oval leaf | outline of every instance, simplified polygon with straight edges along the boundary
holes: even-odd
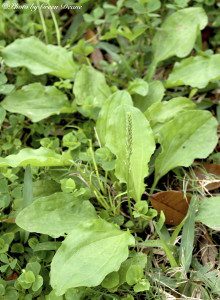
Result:
[[[111,116],[109,121],[109,125],[106,138],[106,146],[117,156],[115,174],[120,181],[126,183],[129,195],[139,202],[144,191],[144,179],[148,174],[148,164],[155,149],[155,143],[152,130],[148,122],[141,111],[129,105],[120,105]]]
[[[73,61],[72,54],[62,47],[51,45],[46,45],[37,38],[35,37],[27,37],[29,38],[19,39],[16,40],[1,51],[3,57],[6,64],[11,67],[24,67],[28,68],[31,73],[35,75],[39,75],[47,73],[58,77],[65,78],[74,78],[76,72],[78,68],[77,64]]]
[[[150,202],[151,200],[152,205],[159,213],[163,210],[166,220],[165,218],[165,223],[171,225],[177,225],[181,223],[181,222],[185,217],[187,213],[189,205],[189,199],[185,198],[183,193],[179,191],[175,191],[171,190],[169,191],[165,191],[154,194],[150,197]]]
[[[26,116],[32,120],[33,122],[37,122],[50,116],[55,114],[59,114],[62,112],[71,112],[72,110],[66,95],[53,86],[44,86],[39,83],[34,83],[22,87],[22,89],[13,92],[8,95],[0,104],[8,111],[14,113],[18,113]]]
[[[93,222],[89,225],[80,225],[75,227],[62,244],[62,245],[56,253],[52,261],[51,268],[51,287],[55,290],[57,295],[63,295],[67,289],[76,287],[85,286],[90,287],[99,285],[102,282],[106,275],[114,271],[118,271],[122,262],[126,260],[128,256],[128,245],[134,245],[134,237],[128,232],[119,230],[116,226],[100,219]]]
[[[77,74],[74,83],[73,92],[75,95],[76,102],[79,107],[79,110],[84,116],[94,118],[92,119],[97,119],[98,114],[100,109],[104,103],[106,99],[110,96],[111,92],[109,87],[106,82],[104,75],[100,72],[94,69],[93,67],[84,65],[81,69]]]
[[[169,16],[163,23],[160,29],[158,30],[153,39],[152,44],[154,55],[154,60],[156,64],[172,56],[183,57],[187,56],[191,51],[194,45],[197,35],[197,29],[203,29],[207,24],[208,20],[205,11],[200,7],[190,7],[180,10],[179,10]]]
[[[205,198],[202,200],[201,200],[196,218],[196,222],[200,222],[211,228],[215,230],[220,230],[220,217],[219,219],[220,211],[220,196],[216,196],[218,197]]]
[[[37,149],[25,148],[21,150],[16,154],[13,154],[8,156],[4,158],[0,158],[0,167],[16,167],[20,166],[24,167],[28,165],[40,167],[53,166],[57,166],[70,165],[71,163],[71,157],[66,157],[46,148],[41,147]]]
[[[146,96],[137,95],[137,94],[132,95],[133,103],[134,101],[134,106],[138,108],[143,112],[144,112],[154,103],[160,102],[163,98],[165,90],[164,86],[163,86],[162,82],[161,82],[157,80],[153,80],[155,81],[151,81],[148,85],[149,88],[148,93]]]
[[[189,85],[193,87],[201,88],[205,88],[209,82],[217,81],[220,77],[220,54],[214,54],[216,55],[190,57],[181,61],[180,63],[176,63],[173,69],[166,82],[166,87],[170,88],[172,87],[184,85]]]
[[[195,158],[206,158],[214,149],[218,141],[217,130],[218,123],[209,111],[199,111],[193,110],[180,113],[172,120],[163,126],[160,131],[158,137],[159,142],[161,145],[162,150],[155,160],[155,182],[156,182],[169,171],[176,167],[181,166],[189,167]]]
[[[136,78],[136,79],[130,82],[129,81],[128,87],[128,91],[131,95],[136,94],[143,96],[146,96],[148,94],[149,86],[147,82],[143,79],[139,78]]]
[[[151,105],[145,113],[145,115],[150,123],[151,127],[156,134],[160,129],[164,123],[174,118],[177,114],[178,113],[185,110],[191,110],[196,108],[196,106],[190,99],[183,97],[177,97],[167,101],[158,102]]]
[[[20,227],[27,231],[31,232],[35,232],[49,235],[53,237],[58,237],[70,232],[73,228],[81,222],[88,222],[96,218],[96,213],[94,208],[89,201],[83,201],[72,194],[67,194],[60,192],[44,197],[36,199],[33,203],[25,208],[20,212],[16,218],[16,224]]]
[[[108,129],[109,123],[109,122],[111,115],[115,113],[115,111],[119,105],[125,104],[133,106],[132,105],[132,99],[130,95],[127,91],[118,91],[116,92],[110,96],[104,104],[99,114],[99,116],[96,125],[98,136],[102,145],[104,146],[106,142],[107,141],[105,141]]]

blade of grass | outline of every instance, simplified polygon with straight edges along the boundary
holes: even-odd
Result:
[[[182,234],[182,238],[180,248],[180,258],[179,256],[180,263],[183,267],[183,271],[186,273],[188,272],[191,264],[194,244],[195,232],[195,221],[196,211],[198,207],[198,198],[195,196],[193,196],[190,202],[189,210],[188,211],[183,228]]]
[[[165,241],[163,236],[156,223],[154,221],[153,223],[154,225],[157,233],[159,237],[162,244],[163,249],[166,254],[167,258],[168,259],[170,264],[172,268],[178,267],[177,261],[176,260],[174,256],[173,255],[171,247],[169,247],[168,243],[165,242],[167,241]]]
[[[24,208],[33,202],[33,192],[32,175],[31,168],[29,165],[25,168],[24,179],[23,196],[23,207],[21,208]]]

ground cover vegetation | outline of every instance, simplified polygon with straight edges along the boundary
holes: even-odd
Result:
[[[92,1],[44,0],[0,1],[0,124],[1,128],[0,157],[0,299],[7,300],[84,300],[185,299],[220,299],[219,243],[220,217],[220,155],[219,151],[220,93],[220,2],[212,0],[118,0]],[[47,5],[58,5],[57,10]],[[21,9],[22,4],[30,7]],[[75,4],[76,8],[67,6]]]

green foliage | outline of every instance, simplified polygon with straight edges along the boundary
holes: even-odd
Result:
[[[109,125],[106,138],[106,146],[116,155],[117,159],[116,158],[115,174],[120,181],[126,183],[129,196],[133,198],[137,201],[139,201],[144,191],[144,179],[148,174],[148,168],[147,166],[155,149],[155,144],[153,134],[148,122],[143,115],[138,109],[128,105],[120,105],[109,119]]]
[[[133,99],[134,105],[135,106],[141,110],[143,112],[144,112],[153,104],[161,101],[163,98],[165,90],[163,85],[161,81],[153,80],[155,81],[151,81],[148,86],[148,92],[146,96],[137,95],[133,95]]]
[[[108,98],[105,102],[99,114],[99,115],[98,119],[96,123],[96,127],[99,139],[102,145],[104,146],[106,142],[106,138],[107,134],[109,131],[110,117],[114,114],[116,109],[121,105],[125,104],[126,105],[132,105],[132,99],[130,95],[127,91],[117,91]]]
[[[98,113],[104,102],[108,97],[111,93],[109,86],[106,83],[104,75],[93,68],[89,66],[83,66],[77,74],[75,80],[73,90],[78,108],[79,110],[84,116],[89,117],[96,119],[98,115]]]
[[[210,198],[205,198],[200,202],[197,215],[196,216],[196,221],[202,222],[202,223],[215,230],[219,230],[220,227],[219,216],[220,197],[218,196]]]
[[[195,229],[195,220],[196,214],[198,207],[198,199],[194,196],[190,201],[190,205],[186,219],[186,220],[183,227],[181,244],[180,249],[180,259],[181,265],[183,266],[183,270],[186,274],[188,272],[191,264],[193,251],[194,247]]]
[[[155,161],[155,182],[156,182],[169,171],[179,166],[183,166],[187,167],[190,166],[195,158],[206,158],[214,149],[218,141],[218,138],[216,133],[217,123],[215,118],[208,111],[202,111],[190,110],[178,114],[172,120],[162,127],[159,133],[158,140],[161,145],[161,151]]]
[[[41,167],[39,166],[55,166],[70,165],[70,161],[71,157],[69,156],[61,155],[57,153],[52,150],[47,149],[43,147],[41,147],[38,149],[25,148],[21,150],[16,154],[10,155],[4,158],[0,158],[0,167],[5,167],[9,166],[12,167],[23,166],[23,167],[28,165]]]
[[[145,96],[147,95],[149,90],[148,83],[142,79],[136,78],[136,79],[130,82],[129,81],[128,87],[128,91],[131,95],[136,94],[140,95],[141,96]]]
[[[37,122],[50,116],[55,114],[59,114],[62,112],[66,112],[71,113],[74,109],[70,105],[67,99],[66,95],[53,86],[44,86],[39,83],[34,83],[26,86],[23,86],[21,90],[18,90],[11,93],[2,101],[1,105],[8,111],[15,113],[19,113],[26,116],[32,120],[32,122]]]
[[[163,124],[165,124],[172,119],[180,112],[186,110],[192,110],[196,108],[196,106],[194,102],[186,98],[182,97],[178,97],[176,98],[171,99],[168,101],[158,102],[153,104],[146,110],[145,115],[149,122],[155,134],[158,133],[163,126]]]
[[[73,78],[78,68],[77,64],[73,62],[72,56],[71,52],[69,52],[64,48],[52,45],[46,45],[39,40],[35,37],[30,37],[22,39],[18,39],[8,46],[1,51],[5,62],[9,66],[14,68],[17,67],[24,67],[28,68],[31,73],[35,75],[40,75],[48,73],[58,77],[65,78]]]
[[[0,94],[6,95],[10,93],[14,88],[14,85],[12,84],[7,84],[8,79],[7,78],[4,73],[0,73]]]
[[[117,227],[101,219],[88,223],[75,225],[70,233],[60,247],[53,259],[51,266],[51,285],[55,290],[57,295],[61,295],[65,293],[68,288],[84,286],[90,287],[99,285],[107,274],[113,271],[117,271],[122,263],[128,256],[128,245],[134,245],[134,239],[129,232],[120,231]],[[86,274],[82,271],[86,264]]]
[[[29,232],[34,232],[46,234],[55,237],[63,236],[65,233],[69,233],[72,229],[76,225],[89,222],[97,217],[94,209],[90,202],[82,200],[83,195],[83,191],[71,194],[71,193],[66,194],[64,193],[56,193],[49,196],[35,199],[33,203],[28,206],[21,211],[16,218],[16,222],[18,226]]]
[[[204,55],[202,56],[190,57],[176,64],[175,65],[173,70],[169,76],[165,86],[169,87],[173,87],[183,85],[189,85],[193,87],[201,88],[205,88],[209,82],[217,81],[220,77],[219,67],[220,67],[220,54],[210,55]]]
[[[218,4],[208,0],[177,0],[173,1],[147,0],[92,1],[80,0],[74,9],[63,5],[73,5],[71,0],[53,1],[40,0],[36,2],[29,0],[23,5],[30,5],[29,9],[9,8],[13,1],[6,1],[0,11],[0,64],[0,123],[1,129],[0,152],[0,220],[1,224],[0,251],[0,299],[11,300],[111,300],[163,299],[177,297],[191,299],[197,297],[210,300],[219,296],[218,252],[219,210],[219,160],[218,127],[220,118],[219,99],[219,68],[220,24]],[[175,226],[168,225],[175,216],[173,212],[182,216],[183,221]],[[204,164],[204,178],[197,171],[197,163]],[[210,183],[215,185],[215,189],[209,190]],[[53,10],[48,4],[59,6]],[[206,170],[207,161],[212,171]],[[181,204],[184,197],[184,214]]]
[[[206,25],[208,21],[206,15],[204,11],[201,7],[190,7],[178,11],[170,15],[163,23],[161,27],[157,32],[154,37],[152,41],[152,48],[154,56],[154,62],[157,63],[169,58],[172,56],[183,57],[187,56],[193,48],[195,43],[198,32],[198,30],[202,30]]]

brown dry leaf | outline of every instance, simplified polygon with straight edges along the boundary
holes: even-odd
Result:
[[[95,32],[90,29],[88,29],[85,34],[85,39],[90,43],[94,45],[96,45],[98,42],[97,36]]]
[[[220,165],[216,164],[211,164],[205,163],[200,166],[195,168],[194,171],[195,174],[199,181],[200,185],[209,191],[214,190],[220,187]]]
[[[19,275],[15,272],[14,272],[6,278],[6,281],[10,281],[15,280],[17,279]]]
[[[150,198],[152,205],[158,212],[163,211],[165,215],[166,219],[165,223],[171,225],[176,225],[180,224],[182,220],[183,220],[187,213],[189,205],[189,199],[185,198],[184,197],[183,193],[179,191],[169,190],[171,191],[166,191],[160,192],[153,194]]]
[[[11,223],[15,223],[15,218],[6,218],[4,219],[0,219],[0,222]]]
[[[118,0],[109,0],[110,3],[114,5],[116,5],[117,1]]]
[[[100,49],[96,48],[92,53],[90,57],[91,57],[92,62],[96,68],[100,68],[100,63],[104,58],[102,53]]]
[[[93,64],[96,68],[100,68],[100,63],[104,58],[102,53],[100,49],[98,48],[97,48],[91,53],[90,57]],[[96,33],[90,29],[89,28],[85,34],[85,39],[90,43],[93,45],[96,45],[98,43],[98,39]]]
[[[212,266],[212,270],[214,268],[216,263],[216,259],[218,255],[218,251],[217,248],[213,242],[211,238],[208,234],[207,231],[204,235],[200,244],[201,258],[203,265],[211,264],[210,265]]]

